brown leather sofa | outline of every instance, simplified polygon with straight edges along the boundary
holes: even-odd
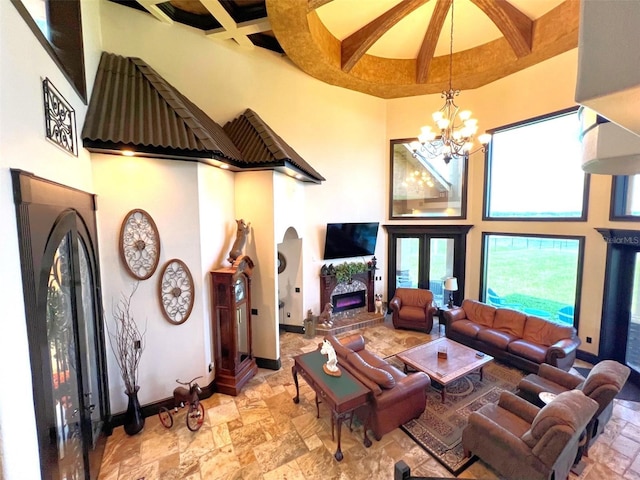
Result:
[[[487,404],[469,415],[467,424],[462,435],[462,445],[467,455],[474,454],[498,471],[502,478],[536,480],[566,479],[577,455],[580,438],[598,406],[597,403],[577,390],[563,392],[541,409],[510,392],[502,392],[498,404]]]
[[[612,360],[604,360],[593,366],[586,379],[546,364],[542,364],[537,374],[529,374],[519,382],[517,395],[538,406],[544,405],[539,396],[541,392],[551,392],[557,394],[570,390],[579,390],[598,403],[598,407],[587,430],[587,440],[585,454],[588,452],[588,448],[602,431],[612,415],[613,409],[613,400],[623,387],[630,373],[630,368]]]
[[[397,288],[393,297],[389,303],[392,313],[392,321],[395,328],[401,328],[421,331],[429,333],[433,327],[433,316],[437,313],[437,309],[433,304],[433,293],[429,290],[413,288]]]
[[[376,440],[380,440],[384,434],[421,415],[426,407],[426,391],[430,384],[430,377],[422,372],[406,374],[376,355],[366,350],[364,338],[358,334],[353,334],[339,339],[332,335],[328,335],[324,338],[331,343],[336,353],[339,367],[345,369],[371,390],[369,426],[373,433]]]
[[[577,348],[581,342],[577,335],[575,328],[505,308],[498,308],[473,300],[465,299],[460,307],[456,307],[444,312],[446,337],[486,353],[526,371],[537,373],[541,363],[547,363],[568,372],[574,362]]]

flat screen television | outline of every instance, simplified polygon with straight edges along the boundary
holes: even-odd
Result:
[[[324,253],[323,259],[331,259],[355,257],[369,255],[373,255],[375,251],[379,222],[363,222],[361,223],[331,223],[327,224]]]

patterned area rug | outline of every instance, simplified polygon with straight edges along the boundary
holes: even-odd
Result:
[[[456,476],[476,459],[474,457],[465,459],[461,443],[462,431],[466,425],[468,416],[485,404],[497,402],[502,391],[515,391],[518,383],[524,376],[524,372],[494,361],[485,366],[482,381],[477,373],[472,373],[448,385],[445,392],[445,403],[442,403],[440,391],[432,386],[427,393],[427,401],[425,411],[420,417],[401,426],[403,430],[451,472]],[[402,369],[404,365],[395,357],[390,357],[389,361]]]

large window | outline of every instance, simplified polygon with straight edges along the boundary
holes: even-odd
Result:
[[[504,220],[509,219],[562,220],[586,220],[589,176],[582,171],[579,136],[579,123],[577,110],[572,109],[493,130],[487,158],[484,219]]]
[[[633,175],[631,176],[614,176],[612,180],[612,193],[610,217],[611,220],[636,221],[640,220],[640,175]]]
[[[510,308],[565,324],[574,325],[577,314],[575,306],[579,304],[579,290],[584,241],[583,237],[537,236],[522,236],[484,233],[483,238],[483,297],[485,302],[496,306]]]

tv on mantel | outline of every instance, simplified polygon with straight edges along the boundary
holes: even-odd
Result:
[[[375,251],[379,222],[363,222],[361,223],[327,223],[325,244],[323,260],[354,257],[369,255],[373,255]]]

